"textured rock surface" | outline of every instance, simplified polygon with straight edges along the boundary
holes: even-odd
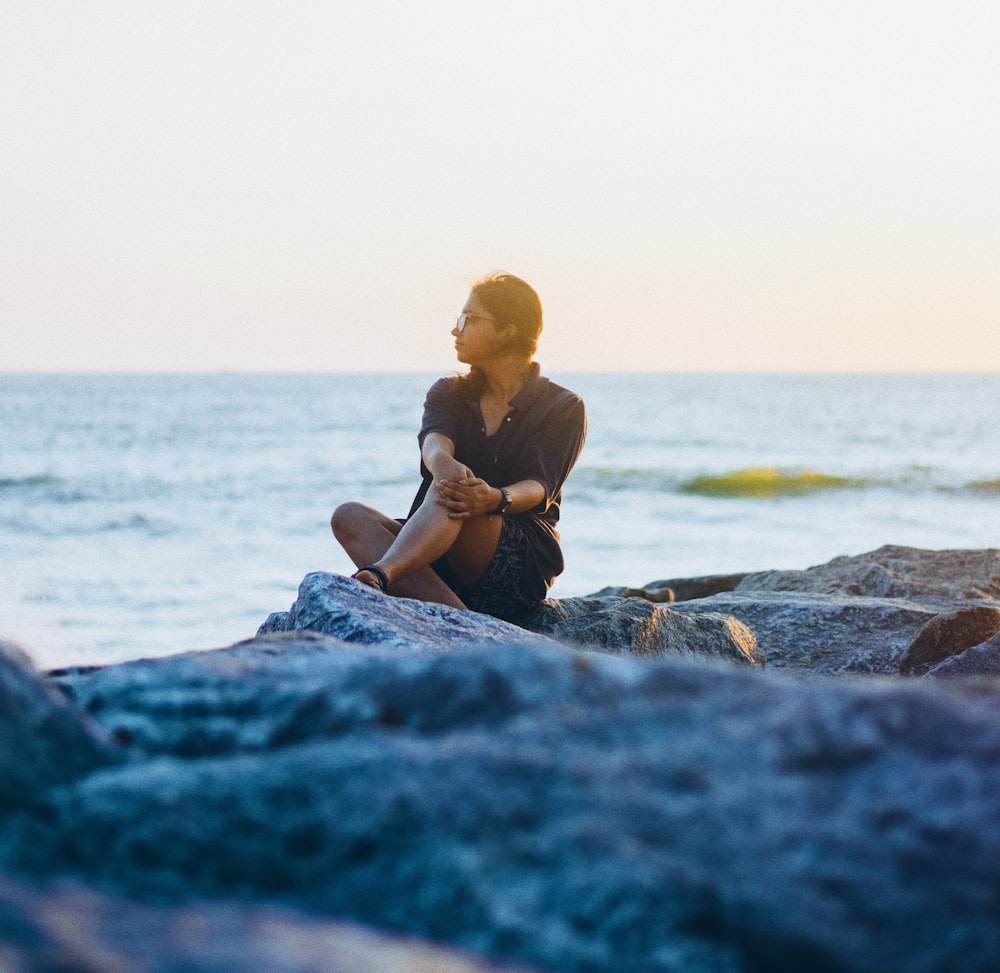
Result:
[[[933,611],[910,603],[851,596],[791,593],[767,593],[759,594],[735,592],[673,605],[675,612],[700,614],[707,611],[734,616],[751,629],[769,666],[817,674],[898,674],[900,659],[913,638],[934,615]]]
[[[957,621],[997,609],[998,552],[924,552],[889,548],[800,572],[767,572],[672,609],[640,601],[569,599],[549,616],[551,633],[600,646],[601,652],[581,650],[486,617],[386,598],[345,579],[311,574],[291,612],[272,616],[259,638],[225,649],[38,676],[15,649],[0,653],[0,875],[0,968],[7,970],[325,970],[349,922],[559,973],[761,973],[792,968],[824,973],[994,971],[1000,950],[1000,635],[943,660],[922,679],[824,677],[823,673],[893,673],[920,632],[957,633]],[[401,969],[478,969],[466,955],[443,954],[422,968],[422,943],[409,943]],[[757,661],[735,617],[749,625],[768,657],[769,669],[717,660]],[[50,878],[86,884],[43,892],[24,885]],[[371,935],[372,950],[400,945]]]
[[[349,643],[376,644],[399,649],[435,647],[443,651],[464,647],[473,641],[504,645],[523,644],[526,640],[525,632],[517,627],[490,616],[422,602],[388,597],[357,581],[335,574],[315,572],[306,576],[300,585],[297,598],[288,612],[277,612],[268,617],[258,631],[258,635],[276,632],[306,630],[325,633]]]
[[[844,595],[883,599],[904,600],[932,608],[948,607],[963,602],[1000,600],[1000,551],[993,549],[975,550],[929,551],[896,546],[885,546],[875,551],[857,556],[835,558],[826,564],[800,571],[772,571],[749,574],[734,588],[739,593],[788,592],[804,592],[837,596]]]
[[[521,621],[525,627],[571,645],[639,655],[665,655],[714,658],[742,664],[764,665],[765,659],[752,632],[741,621],[720,614],[705,612],[694,615],[684,615],[641,598],[595,597],[545,601]]]
[[[1000,601],[1000,551],[992,549],[932,551],[888,545],[874,551],[854,556],[841,556],[821,565],[802,570],[781,570],[653,581],[634,591],[645,590],[652,594],[663,588],[671,588],[676,602],[699,599],[733,591],[756,596],[775,592],[903,600],[938,611],[963,602]],[[625,595],[626,587],[607,587],[598,595]]]
[[[1000,634],[983,643],[972,647],[957,655],[949,657],[927,672],[927,678],[988,677],[994,679],[1000,676]]]
[[[906,650],[901,660],[899,670],[901,675],[922,675],[942,661],[986,641],[1000,631],[1000,609],[987,606],[973,606],[933,617],[924,627]]]
[[[645,597],[655,601],[667,600],[672,601],[682,601],[707,597],[718,593],[732,591],[747,576],[746,572],[737,574],[715,575],[678,579],[666,579],[649,582],[641,588],[632,588],[620,586],[610,586],[594,594],[595,597],[620,596]],[[669,596],[665,599],[660,597],[660,592],[668,592]]]
[[[735,619],[712,616],[694,618],[678,615],[645,600],[623,597],[572,599],[545,602],[516,626],[488,616],[404,599],[386,598],[357,582],[337,575],[313,572],[304,579],[291,610],[270,615],[257,634],[285,631],[310,630],[332,635],[348,642],[373,643],[399,648],[432,647],[442,651],[463,647],[472,641],[500,645],[519,645],[548,636],[567,644],[621,653],[695,655],[757,665],[765,664],[752,633]]]
[[[147,907],[68,883],[43,890],[0,878],[0,969],[5,973],[487,973],[501,968],[413,940],[389,937],[354,925],[304,917],[277,907],[240,904],[205,904],[171,909]]]
[[[109,737],[75,708],[66,705],[59,695],[38,679],[29,660],[16,646],[0,641],[0,812],[32,802],[35,796],[50,785],[75,778],[102,765],[115,762],[120,756]]]
[[[785,969],[883,971],[993,970],[1000,947],[1000,733],[995,692],[929,681],[796,679],[747,667],[583,652],[538,642],[521,646],[471,645],[460,651],[356,645],[305,632],[271,635],[227,649],[62,674],[54,680],[110,732],[131,740],[129,761],[41,787],[31,804],[0,818],[0,864],[25,876],[71,875],[101,892],[185,907],[193,898],[265,902],[443,942],[493,958],[562,971],[723,973]]]
[[[908,648],[921,631],[936,615],[976,605],[996,606],[1000,597],[1000,552],[993,550],[969,551],[922,551],[909,548],[885,547],[865,555],[837,558],[826,564],[803,571],[772,571],[746,575],[732,591],[675,604],[671,608],[680,613],[720,612],[738,618],[752,630],[769,666],[819,674],[896,674]]]

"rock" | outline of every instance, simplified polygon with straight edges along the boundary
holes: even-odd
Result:
[[[928,622],[906,650],[900,662],[899,672],[903,675],[922,675],[946,658],[959,654],[970,648],[981,644],[1000,631],[1000,609],[987,606],[972,606],[949,613],[936,616]]]
[[[26,655],[16,646],[0,641],[0,812],[34,803],[51,786],[73,780],[99,767],[114,763],[122,758],[109,735],[40,679]]]
[[[1000,600],[1000,549],[931,551],[895,546],[884,546],[876,551],[852,557],[838,557],[825,564],[802,571],[769,571],[747,575],[735,589],[738,593],[797,592],[839,596],[843,595],[907,601],[929,607],[952,606],[962,602]]]
[[[978,645],[974,646],[959,654],[949,657],[928,671],[925,678],[940,679],[963,677],[1000,677],[1000,633]]]
[[[676,599],[675,592],[669,587],[664,586],[655,589],[639,588],[640,589],[629,588],[625,588],[623,592],[623,597],[630,598],[641,598],[654,603],[663,604],[673,603]]]
[[[886,547],[857,557],[841,557],[804,571],[772,571],[746,575],[731,591],[675,604],[672,609],[681,613],[719,612],[738,618],[753,631],[769,666],[819,674],[897,674],[904,656],[921,629],[941,612],[998,602],[1000,598],[1000,551],[928,551],[899,547]]]
[[[518,622],[532,631],[541,633],[570,645],[643,655],[701,656],[763,667],[765,659],[752,632],[737,619],[716,613],[684,615],[641,598],[612,598],[571,598],[546,601]]]
[[[689,600],[707,597],[719,593],[734,590],[743,580],[745,573],[737,574],[703,576],[685,579],[671,579],[649,583],[646,588],[656,590],[668,586],[674,592],[676,601]]]
[[[932,610],[904,602],[858,597],[799,593],[734,592],[672,605],[674,612],[696,615],[706,612],[719,613],[737,618],[753,632],[769,667],[822,675],[849,674],[898,674],[901,657],[916,634],[935,615]]]
[[[165,973],[182,970],[191,973],[415,973],[486,973],[499,968],[473,958],[411,939],[387,936],[355,925],[299,915],[287,909],[241,903],[155,908],[100,894],[77,884],[67,883],[43,890],[0,877],[0,967],[7,973],[62,971],[77,973]]]
[[[184,908],[195,899],[267,904],[419,937],[489,957],[569,973],[714,973],[798,969],[830,973],[993,971],[1000,946],[1000,732],[997,691],[933,681],[802,679],[745,666],[574,650],[526,636],[524,645],[470,644],[460,651],[369,646],[308,632],[289,632],[219,650],[61,674],[52,679],[110,731],[133,727],[129,761],[51,786],[43,805],[0,816],[0,867],[23,876],[72,877],[105,894]]]
[[[408,599],[388,597],[357,581],[334,574],[315,572],[305,577],[299,587],[297,599],[288,612],[272,613],[259,628],[258,635],[276,632],[309,630],[332,635],[347,643],[375,644],[401,650],[432,647],[440,651],[462,649],[472,642],[488,642],[500,645],[520,645],[527,640],[522,629],[491,616]]]
[[[746,573],[703,576],[691,578],[673,579],[652,581],[639,588],[613,586],[602,589],[590,597],[643,597],[656,602],[666,602],[683,601],[707,597],[714,594],[731,591],[746,577]]]
[[[673,581],[647,587],[687,594],[674,606],[612,595],[543,604],[533,632],[480,615],[391,598],[335,575],[308,575],[291,610],[271,616],[258,638],[224,649],[39,675],[16,649],[0,653],[0,931],[0,968],[7,970],[326,970],[345,942],[355,970],[371,956],[385,968],[486,969],[485,963],[515,962],[570,973],[758,973],[781,968],[833,973],[993,971],[1000,946],[1000,723],[1000,633],[934,665],[930,659],[980,635],[1000,613],[1000,559],[997,551],[937,552],[885,548],[804,571],[750,574],[728,589]],[[903,663],[910,672],[932,665],[924,680],[887,679]],[[834,673],[876,674],[866,679],[813,678]],[[466,952],[430,954],[432,941]]]
[[[271,614],[258,631],[259,635],[282,631],[310,630],[332,635],[345,641],[375,644],[402,650],[431,647],[439,651],[462,649],[472,642],[511,646],[553,638],[575,646],[646,655],[670,653],[728,659],[738,663],[764,664],[751,633],[738,621],[714,616],[696,619],[675,615],[644,600],[620,598],[594,599],[567,599],[545,602],[515,625],[490,616],[407,599],[389,598],[349,578],[318,572],[307,575],[289,612]]]
[[[167,754],[189,758],[275,750],[316,738],[337,737],[370,727],[392,727],[413,719],[427,731],[467,721],[487,723],[535,702],[552,688],[545,681],[517,687],[485,666],[475,676],[466,663],[466,654],[474,649],[499,650],[492,642],[467,643],[462,653],[442,653],[432,646],[412,646],[403,653],[396,644],[361,646],[311,631],[273,633],[220,650],[130,661],[101,669],[65,670],[52,678],[78,706],[145,755]],[[525,642],[513,650],[546,644],[523,632]]]

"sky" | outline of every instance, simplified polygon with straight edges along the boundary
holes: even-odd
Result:
[[[538,356],[547,371],[1000,371],[1000,18],[994,1],[810,0],[533,0],[486,4],[467,0],[158,0],[0,0],[0,371],[448,371],[455,367],[450,329],[474,278],[500,268],[527,278],[541,294],[546,321]]]

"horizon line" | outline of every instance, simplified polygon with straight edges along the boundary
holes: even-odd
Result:
[[[29,377],[168,376],[319,376],[373,375],[431,375],[461,373],[460,369],[401,368],[309,369],[212,368],[200,369],[112,368],[108,369],[69,369],[47,370],[23,369],[0,369],[0,377]],[[986,369],[793,369],[665,369],[647,368],[625,369],[601,369],[589,367],[569,367],[556,369],[545,369],[547,374],[600,375],[776,376],[852,376],[856,377],[921,376],[1000,376],[1000,368]]]

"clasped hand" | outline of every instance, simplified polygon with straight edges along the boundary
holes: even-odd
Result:
[[[496,489],[480,478],[470,475],[454,479],[440,479],[436,481],[437,503],[447,509],[449,518],[454,519],[464,519],[491,513],[497,508],[497,496]]]

